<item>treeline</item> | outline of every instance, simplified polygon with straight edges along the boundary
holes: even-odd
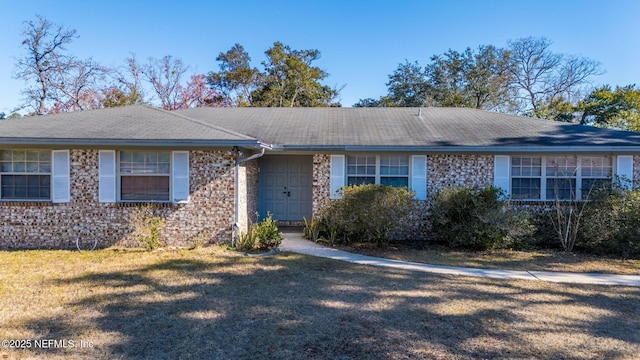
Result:
[[[422,66],[416,61],[401,63],[389,77],[387,94],[377,99],[368,98],[359,100],[354,107],[418,107],[423,106],[468,107],[560,121],[573,122],[640,131],[640,92],[634,85],[612,88],[608,85],[593,90],[590,79],[602,73],[599,63],[585,57],[556,53],[550,50],[551,43],[549,39],[528,37],[509,42],[507,48],[499,48],[491,45],[479,47],[475,50],[468,48],[462,52],[450,50],[444,54],[431,56],[429,64]]]
[[[281,107],[324,106],[341,106],[335,101],[340,91],[320,83],[329,74],[312,64],[321,56],[319,50],[296,50],[276,41],[265,53],[266,59],[262,62],[263,70],[251,67],[249,55],[239,43],[215,59],[219,62],[219,71],[187,76],[189,69],[180,59],[170,55],[141,62],[133,55],[126,59],[122,67],[108,68],[91,59],[81,59],[71,54],[66,48],[77,37],[76,31],[53,23],[40,16],[34,21],[25,22],[23,47],[25,51],[17,60],[15,77],[25,81],[27,88],[22,91],[25,100],[16,110],[25,110],[34,115],[146,103],[155,103],[167,110],[209,106],[277,106]]]
[[[22,92],[25,101],[16,109],[35,115],[147,103],[153,103],[169,110],[206,106],[305,107],[338,106],[339,89],[322,84],[329,74],[313,64],[320,58],[320,50],[295,50],[277,41],[266,51],[261,70],[251,66],[251,58],[242,45],[236,44],[226,52],[221,52],[215,59],[218,63],[217,71],[187,75],[190,68],[179,59],[170,55],[141,62],[133,54],[118,68],[107,68],[92,59],[79,59],[66,49],[77,36],[76,31],[50,22],[38,16],[34,21],[25,22],[23,47],[25,51],[16,61],[16,78],[24,80],[27,86]],[[440,55],[433,55],[424,67],[416,61],[400,63],[393,73],[388,75],[387,94],[377,99],[361,99],[354,107],[418,107],[423,106],[468,107],[547,119],[640,131],[640,91],[634,85],[592,88],[591,78],[603,72],[596,61],[583,57],[552,52],[549,39],[529,37],[508,42],[505,48],[488,45],[460,52],[452,50]]]

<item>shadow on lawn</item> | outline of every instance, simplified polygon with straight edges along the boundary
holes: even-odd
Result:
[[[96,355],[112,358],[255,358],[384,359],[423,358],[583,358],[596,353],[602,358],[626,357],[640,349],[640,293],[639,289],[578,286],[454,277],[375,268],[292,254],[285,254],[274,257],[258,258],[229,257],[215,262],[192,259],[171,259],[133,270],[96,273],[65,279],[63,283],[87,294],[67,307],[95,314],[82,322],[72,317],[36,319],[29,326],[44,338],[86,338],[94,343]]]

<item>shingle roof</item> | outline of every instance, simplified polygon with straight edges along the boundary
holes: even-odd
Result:
[[[485,151],[489,152],[518,151],[640,151],[640,134],[515,116],[466,108],[214,108],[197,108],[170,112],[147,106],[123,107],[0,121],[0,144],[79,145],[180,146],[236,146],[257,147],[261,143],[274,148],[297,150],[326,150],[452,151]]]
[[[148,106],[131,106],[30,117],[0,121],[0,144],[42,144],[59,145],[66,144],[89,145],[123,144],[130,145],[165,146],[187,145],[192,146],[233,146],[238,145],[257,146],[258,141],[251,137],[186,117],[174,112],[170,112]]]
[[[640,149],[640,133],[597,128],[584,125],[570,124],[464,108],[413,108],[202,108],[177,111],[187,116],[257,138],[263,142],[286,148],[342,148],[350,150],[384,147],[392,149],[412,148],[427,150],[463,150],[476,151],[480,148],[493,151],[503,148],[512,151],[515,147],[527,151],[548,148],[577,148],[586,147],[610,148],[619,147]]]

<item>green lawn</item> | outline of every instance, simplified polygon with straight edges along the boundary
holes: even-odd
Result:
[[[301,358],[324,359],[539,359],[635,359],[640,351],[640,288],[574,285],[447,276],[371,267],[288,253],[267,257],[248,257],[214,247],[192,250],[153,252],[108,249],[90,252],[64,251],[2,251],[0,257],[0,339],[32,340],[32,347],[24,350],[0,348],[0,358],[203,359],[280,359]],[[74,348],[33,348],[34,340],[48,340],[74,340]],[[80,348],[80,341],[93,346]]]

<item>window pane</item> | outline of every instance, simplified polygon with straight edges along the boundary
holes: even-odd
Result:
[[[157,163],[158,159],[158,156],[156,152],[145,152],[144,155],[146,164],[147,163]]]
[[[26,159],[26,151],[20,150],[13,150],[12,153],[13,161],[16,162],[24,162]]]
[[[169,176],[121,176],[121,200],[130,201],[169,201]]]
[[[145,156],[144,152],[133,152],[132,157],[132,161],[138,163],[144,163]]]
[[[170,171],[170,162],[166,161],[159,161],[159,159],[168,159],[171,153],[167,152],[149,152],[127,151],[122,151],[120,154],[120,173],[124,175],[133,175],[137,174],[142,175],[149,175],[153,174],[162,175],[169,175]]]
[[[512,176],[519,177],[519,176],[528,177],[541,176],[541,158],[537,157],[529,157],[513,156],[511,166]]]
[[[546,199],[549,200],[569,200],[575,198],[576,180],[568,178],[555,178],[553,179],[547,179],[546,184],[547,188],[546,193]]]
[[[361,176],[359,177],[355,177],[349,176],[347,179],[347,185],[353,185],[370,184],[374,184],[375,182],[375,177],[365,177]]]
[[[547,176],[576,177],[577,165],[576,167],[577,162],[575,157],[548,157],[546,162],[546,166]]]
[[[384,177],[380,179],[380,183],[383,185],[388,185],[396,187],[408,187],[408,177]]]
[[[160,162],[169,163],[170,161],[170,156],[169,152],[159,152],[158,155],[158,161]]]
[[[4,150],[0,152],[0,172],[5,173],[31,173],[33,174],[42,173],[46,174],[51,172],[51,152],[48,150]]]
[[[403,175],[408,176],[409,172],[409,163],[408,156],[380,156],[380,174],[384,176],[385,175]]]
[[[26,165],[26,171],[30,173],[37,173],[39,170],[38,162],[27,162]]]
[[[49,161],[42,161],[39,163],[39,167],[38,172],[41,173],[51,173],[51,162]]]
[[[605,179],[582,179],[582,187],[581,191],[582,195],[582,199],[587,199],[591,193],[598,190],[607,189],[611,189],[612,185],[612,180],[609,178]]]
[[[598,177],[605,178],[610,178],[612,175],[612,161],[611,157],[605,156],[598,157],[585,157],[581,158],[582,172],[582,176],[585,177],[594,178]]]
[[[3,175],[1,178],[1,190],[0,197],[4,200],[46,200],[50,199],[50,175]]]
[[[524,199],[535,200],[540,199],[541,192],[540,185],[541,183],[539,178],[512,178],[512,198],[517,199]]]
[[[370,175],[375,176],[375,156],[347,156],[347,175]]]
[[[131,162],[132,160],[132,152],[128,151],[121,151],[120,154],[120,161],[121,163],[126,162]]]
[[[158,164],[158,173],[163,174],[169,174],[170,172],[170,164],[168,163],[162,163]]]
[[[14,162],[13,165],[13,172],[26,172],[26,164],[23,162]]]

